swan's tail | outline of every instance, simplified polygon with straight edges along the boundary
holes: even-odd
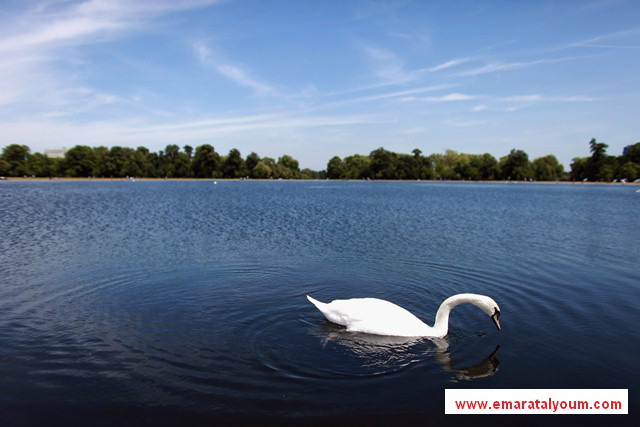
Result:
[[[335,323],[340,325],[347,326],[345,316],[338,313],[332,307],[333,302],[328,304],[321,302],[307,295],[307,299],[321,312],[328,321]]]
[[[327,305],[307,295],[307,299],[314,305],[322,312],[324,313],[323,308]]]

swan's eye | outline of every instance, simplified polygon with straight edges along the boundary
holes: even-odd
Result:
[[[500,311],[496,308],[494,307],[494,315],[497,319],[498,318],[500,317]]]

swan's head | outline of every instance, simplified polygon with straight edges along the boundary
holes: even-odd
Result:
[[[501,330],[499,319],[500,315],[500,310],[498,304],[491,298],[487,296],[478,296],[480,297],[477,305],[488,315],[490,316],[495,325],[498,330]]]

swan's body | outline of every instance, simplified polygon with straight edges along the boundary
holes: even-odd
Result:
[[[335,300],[330,303],[323,303],[307,296],[308,300],[316,306],[329,321],[344,326],[351,331],[382,335],[413,337],[443,337],[447,335],[449,314],[454,307],[460,304],[468,303],[476,305],[492,318],[498,329],[500,329],[499,319],[500,311],[498,305],[490,297],[474,294],[459,294],[446,299],[438,309],[433,327],[429,326],[405,309],[390,302],[374,298],[357,298],[345,300]]]

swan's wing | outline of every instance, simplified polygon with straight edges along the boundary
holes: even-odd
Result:
[[[345,300],[335,300],[328,304],[321,303],[310,298],[310,300],[325,316],[331,322],[346,326],[348,330],[383,335],[410,336],[419,336],[424,334],[427,326],[415,316],[403,308],[387,301],[373,298],[360,298]]]

